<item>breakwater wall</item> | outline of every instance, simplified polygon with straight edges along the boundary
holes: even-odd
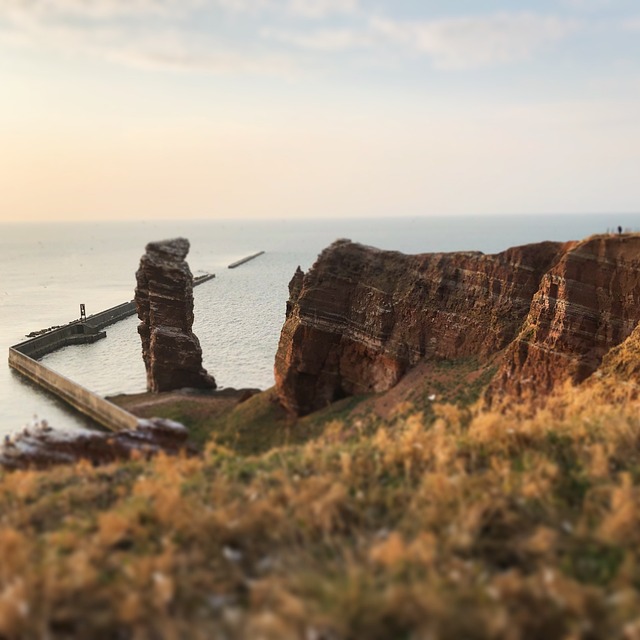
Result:
[[[136,314],[137,312],[135,301],[133,300],[121,304],[96,314],[87,317],[85,323],[90,326],[100,330]],[[204,274],[194,278],[193,285],[195,287],[211,280],[215,278],[215,274]]]
[[[265,253],[263,250],[259,252],[251,255],[234,262],[227,267],[230,269],[234,269],[248,262],[257,258]]]
[[[137,312],[135,301],[133,300],[116,306],[99,313],[87,317],[85,324],[100,330],[136,314]],[[215,278],[215,274],[205,274],[194,278],[193,285],[195,287]]]
[[[136,313],[136,306],[134,301],[130,301],[116,306],[102,312],[87,317],[85,323],[86,324],[98,330],[102,330],[108,326],[130,317]]]
[[[49,368],[20,351],[18,346],[9,348],[9,366],[35,383],[52,393],[77,410],[111,431],[118,431],[137,428],[138,422],[137,417]]]
[[[88,316],[85,321],[75,320],[65,325],[32,338],[12,347],[36,360],[41,358],[50,353],[67,346],[82,344],[90,344],[106,337],[105,328],[134,315],[137,311],[135,301],[129,301],[115,306],[99,313]],[[194,278],[193,287],[197,286],[215,278],[215,274],[206,274]]]
[[[35,360],[64,347],[72,345],[93,343],[101,339],[106,338],[106,334],[100,327],[94,326],[79,321],[75,321],[64,326],[11,347]]]

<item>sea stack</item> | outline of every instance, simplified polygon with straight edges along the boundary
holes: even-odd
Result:
[[[135,295],[138,316],[141,321],[138,330],[142,340],[142,349],[147,375],[147,389],[151,392],[162,392],[183,388],[216,389],[215,381],[202,366],[202,353],[199,341],[192,331],[193,319],[193,276],[185,259],[190,247],[189,240],[182,238],[148,243],[136,275],[137,284]]]

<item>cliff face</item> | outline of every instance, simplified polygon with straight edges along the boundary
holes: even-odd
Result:
[[[555,266],[544,275],[540,288],[533,298],[530,311],[518,336],[507,350],[502,365],[489,390],[489,395],[502,394],[526,396],[548,393],[560,380],[570,379],[575,383],[581,383],[598,368],[607,353],[629,337],[640,319],[640,235],[596,236],[571,245]]]
[[[564,244],[548,242],[513,248],[493,256],[476,253],[429,254],[410,256],[370,248],[340,240],[323,252],[308,274],[296,273],[290,287],[290,298],[275,364],[276,387],[281,404],[291,412],[302,416],[347,395],[388,390],[420,359],[454,360],[474,357],[480,364],[492,360],[499,368],[488,390],[488,398],[534,396],[549,392],[557,382],[568,379],[579,383],[598,369],[604,355],[629,336],[640,319],[640,235],[613,236],[607,235]]]
[[[142,340],[143,357],[147,372],[147,386],[149,391],[159,392],[188,387],[195,388],[216,388],[215,380],[202,368],[202,351],[198,340],[192,331],[193,319],[193,277],[185,259],[190,247],[188,240],[179,237],[178,239],[149,243],[136,274],[137,283],[135,298],[140,323],[138,330]]]
[[[292,413],[304,415],[342,397],[360,393],[385,391],[395,385],[408,369],[423,358],[454,359],[474,357],[484,361],[503,349],[514,339],[529,311],[531,300],[538,289],[543,276],[562,255],[565,246],[551,242],[515,248],[496,255],[475,253],[427,254],[411,256],[366,247],[346,241],[338,241],[325,250],[307,275],[297,273],[291,284],[287,319],[283,328],[275,364],[276,386],[281,403]]]

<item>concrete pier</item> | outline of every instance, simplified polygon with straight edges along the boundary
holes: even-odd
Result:
[[[138,426],[138,418],[121,408],[38,362],[12,346],[9,350],[9,366],[19,373],[53,394],[75,409],[111,431],[134,429]]]
[[[12,347],[36,360],[41,358],[50,353],[67,346],[79,344],[90,344],[106,337],[105,328],[136,314],[136,306],[134,301],[129,301],[93,315],[88,316],[85,321],[76,320],[65,325],[32,338]],[[215,278],[215,274],[205,274],[194,278],[193,287],[197,286]]]
[[[234,269],[264,254],[264,251],[260,251],[260,252],[253,254],[235,262],[234,262],[227,267],[230,269]]]
[[[106,338],[106,333],[99,328],[79,321],[75,321],[63,327],[51,331],[42,335],[12,346],[11,348],[24,354],[35,360],[41,358],[50,353],[67,346],[81,344],[90,344],[102,339]]]

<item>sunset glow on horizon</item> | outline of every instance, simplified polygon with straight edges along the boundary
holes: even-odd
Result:
[[[518,4],[495,0],[449,4],[409,0],[36,0],[0,0],[0,139],[4,155],[0,186],[3,194],[0,221],[346,217],[532,213],[640,212],[640,38],[640,12],[630,0],[546,0]]]

